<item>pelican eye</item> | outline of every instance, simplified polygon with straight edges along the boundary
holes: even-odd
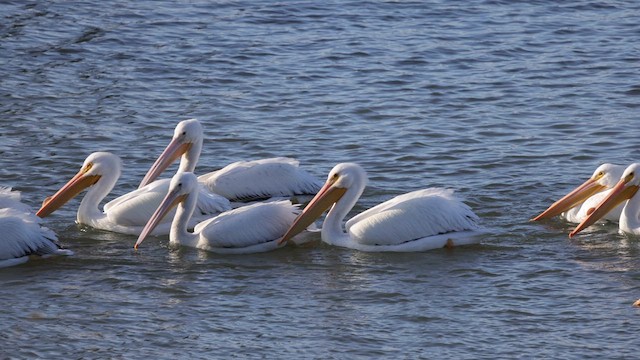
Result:
[[[88,165],[87,163],[82,171],[84,173],[86,173],[92,169],[93,165],[93,163],[88,163]]]
[[[183,131],[182,135],[185,136],[186,136],[187,132],[185,131]]]

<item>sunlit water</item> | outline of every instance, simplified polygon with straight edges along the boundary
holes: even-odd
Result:
[[[602,162],[628,163],[639,160],[640,60],[640,6],[637,2],[559,1],[299,2],[244,1],[198,2],[37,2],[7,1],[0,3],[0,155],[0,185],[16,187],[34,209],[73,175],[90,152],[109,150],[121,156],[126,167],[110,199],[133,189],[170,138],[177,121],[197,116],[204,124],[207,138],[197,171],[204,173],[241,159],[287,156],[298,158],[304,168],[322,179],[336,162],[358,162],[369,172],[370,182],[354,213],[401,193],[433,185],[453,188],[470,204],[490,231],[478,246],[409,254],[364,253],[320,244],[254,255],[222,256],[189,249],[169,249],[167,238],[146,241],[139,251],[132,250],[135,237],[81,228],[73,224],[79,200],[72,201],[45,221],[76,256],[32,261],[24,265],[0,270],[0,351],[3,358],[139,358],[146,355],[156,358],[346,358],[369,357],[418,358],[632,358],[638,354],[639,310],[630,305],[640,297],[640,239],[619,235],[614,225],[594,227],[570,241],[571,224],[556,220],[540,224],[527,221],[582,181]]]

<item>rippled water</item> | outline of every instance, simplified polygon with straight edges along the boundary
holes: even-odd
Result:
[[[630,305],[640,296],[640,241],[617,234],[615,225],[601,226],[571,240],[566,236],[572,225],[556,220],[541,224],[527,221],[583,180],[602,162],[628,163],[639,160],[640,54],[640,5],[632,1],[483,1],[458,2],[274,1],[104,2],[0,2],[0,155],[0,185],[15,187],[34,209],[77,171],[86,155],[105,149],[121,156],[126,167],[112,197],[132,190],[168,141],[177,121],[195,116],[205,124],[206,140],[198,171],[204,173],[237,160],[279,156],[296,156],[307,170],[323,178],[336,162],[356,161],[369,171],[370,183],[354,213],[400,193],[431,186],[454,187],[491,230],[478,246],[409,254],[364,253],[321,245],[244,256],[221,256],[190,249],[168,250],[166,239],[148,242],[136,253],[132,248],[135,237],[77,227],[73,222],[79,201],[74,200],[45,221],[77,256],[36,261],[0,271],[0,352],[3,358],[68,357],[315,358],[395,357],[408,358],[631,358],[638,352],[639,310]]]

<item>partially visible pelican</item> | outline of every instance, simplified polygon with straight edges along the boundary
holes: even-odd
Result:
[[[598,167],[590,178],[559,200],[554,203],[546,210],[531,221],[537,221],[550,218],[559,215],[570,222],[579,223],[586,218],[588,210],[593,207],[609,194],[610,189],[614,186],[622,174],[625,168],[624,166],[605,163]],[[623,206],[619,206],[611,211],[604,219],[612,221],[618,221]]]
[[[170,244],[187,246],[218,253],[233,254],[264,252],[280,247],[279,241],[293,222],[299,212],[299,208],[287,200],[252,204],[228,211],[196,225],[193,233],[188,232],[187,224],[195,208],[198,195],[197,189],[199,185],[197,178],[192,172],[178,172],[171,180],[171,185],[166,196],[142,231],[135,245],[136,249],[173,207],[179,207],[173,219],[169,236]]]
[[[633,163],[625,169],[617,184],[613,187],[608,196],[601,200],[602,201],[589,211],[589,215],[571,232],[569,236],[573,237],[585,228],[591,225],[601,218],[606,216],[613,209],[622,205],[624,206],[619,218],[619,232],[636,235],[640,235],[640,195],[637,194],[640,187],[640,163]]]
[[[299,161],[290,158],[278,157],[251,161],[241,161],[230,164],[219,170],[199,176],[198,180],[212,192],[223,196],[232,201],[241,201],[256,200],[274,197],[290,197],[295,195],[314,194],[320,189],[321,182],[310,174],[299,167]],[[181,158],[178,172],[194,172],[197,163],[202,149],[203,137],[203,129],[198,119],[190,119],[179,122],[174,131],[173,138],[149,170],[142,181],[140,187],[144,186],[155,179],[169,166],[177,159]]]
[[[322,225],[321,234],[322,241],[334,245],[365,251],[424,251],[437,248],[475,243],[479,242],[478,236],[481,232],[477,217],[467,205],[454,197],[452,190],[433,188],[415,191],[395,197],[355,216],[346,222],[344,231],[342,225],[343,220],[362,194],[367,182],[366,172],[358,165],[353,163],[340,163],[332,169],[324,185],[299,216],[280,242],[285,242],[308,226],[328,208],[331,207]]]
[[[34,215],[28,206],[21,202],[21,194],[17,191],[13,191],[9,188],[0,187],[0,268],[16,265],[28,261],[30,255],[46,256],[51,255],[73,255],[72,251],[61,248],[55,233],[49,229],[40,225],[42,221],[40,218]]]
[[[111,201],[104,206],[104,211],[99,209],[99,205],[113,188],[121,173],[121,161],[119,157],[111,153],[105,152],[94,152],[87,157],[80,171],[55,194],[51,197],[46,199],[36,215],[44,217],[56,210],[85,189],[89,188],[81,202],[77,214],[77,223],[86,225],[99,229],[121,233],[138,235],[168,191],[170,179],[158,180],[144,187],[121,196]],[[198,211],[190,225],[194,226],[199,221],[210,217],[214,214],[230,209],[229,200],[204,191],[198,203]],[[157,227],[154,234],[168,234],[170,227],[170,220]]]

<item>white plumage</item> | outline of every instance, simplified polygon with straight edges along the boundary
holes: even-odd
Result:
[[[356,242],[366,245],[396,245],[419,239],[426,236],[457,232],[475,228],[478,218],[467,205],[463,203],[453,196],[453,189],[430,188],[412,192],[398,196],[363,212],[355,216],[345,223],[345,227]]]
[[[319,190],[321,182],[307,172],[301,169],[297,160],[283,157],[277,157],[250,161],[240,161],[230,164],[219,170],[199,176],[198,180],[214,193],[221,195],[231,200],[242,201],[261,199],[273,197],[289,197],[302,194],[313,194]]]
[[[289,158],[278,157],[251,161],[241,161],[230,164],[219,170],[207,174],[201,175],[198,179],[210,192],[221,195],[232,201],[243,201],[258,200],[273,197],[290,197],[295,195],[314,194],[320,188],[321,182],[310,174],[299,167],[299,161]],[[203,130],[199,121],[195,119],[183,120],[176,126],[172,140],[148,171],[140,185],[144,186],[155,179],[170,165],[180,157],[179,172],[193,172],[195,168],[201,153],[203,140]]]
[[[211,239],[211,241],[202,243],[202,248],[206,250],[215,251],[215,248],[245,248],[254,245],[272,242],[281,238],[300,212],[298,208],[287,200],[258,203],[235,209],[198,224],[193,231],[201,234],[202,238]]]
[[[363,192],[367,181],[366,173],[359,165],[351,163],[343,163],[335,166],[330,173],[323,187],[304,210],[283,238],[283,242],[294,236],[322,214],[326,208],[332,206],[322,225],[321,237],[324,242],[334,245],[365,251],[424,251],[437,248],[475,243],[479,241],[478,236],[482,231],[477,223],[478,218],[469,207],[454,196],[453,191],[435,188],[420,190],[401,195],[378,205],[355,216],[345,223],[345,230],[342,229],[342,222]]]
[[[41,225],[41,219],[33,214],[29,206],[21,202],[21,197],[19,192],[13,191],[9,188],[0,187],[0,268],[20,264],[28,261],[30,255],[46,256],[51,255],[73,255],[71,251],[60,248],[56,234],[49,229]]]
[[[157,209],[138,238],[135,247],[139,246],[158,223],[174,206],[179,207],[173,219],[169,236],[171,244],[187,246],[218,253],[237,254],[269,251],[280,247],[279,241],[293,222],[299,212],[299,208],[287,200],[252,204],[232,210],[226,212],[199,224],[195,227],[193,233],[188,232],[186,225],[190,218],[199,194],[194,191],[199,186],[196,176],[189,172],[178,172],[171,180],[169,192]]]
[[[170,179],[164,179],[156,181],[144,187],[123,195],[105,204],[103,210],[98,209],[100,204],[113,188],[121,174],[121,161],[116,155],[106,152],[95,152],[88,156],[79,172],[53,196],[45,201],[37,215],[43,217],[48,215],[60,207],[84,189],[89,188],[82,200],[77,213],[77,223],[86,225],[99,229],[121,233],[138,235],[166,194],[169,188]],[[199,221],[231,208],[229,201],[223,197],[212,194],[201,188],[202,195],[197,204],[197,211],[190,225],[192,228]],[[168,234],[170,227],[170,218],[155,229],[154,234]]]

